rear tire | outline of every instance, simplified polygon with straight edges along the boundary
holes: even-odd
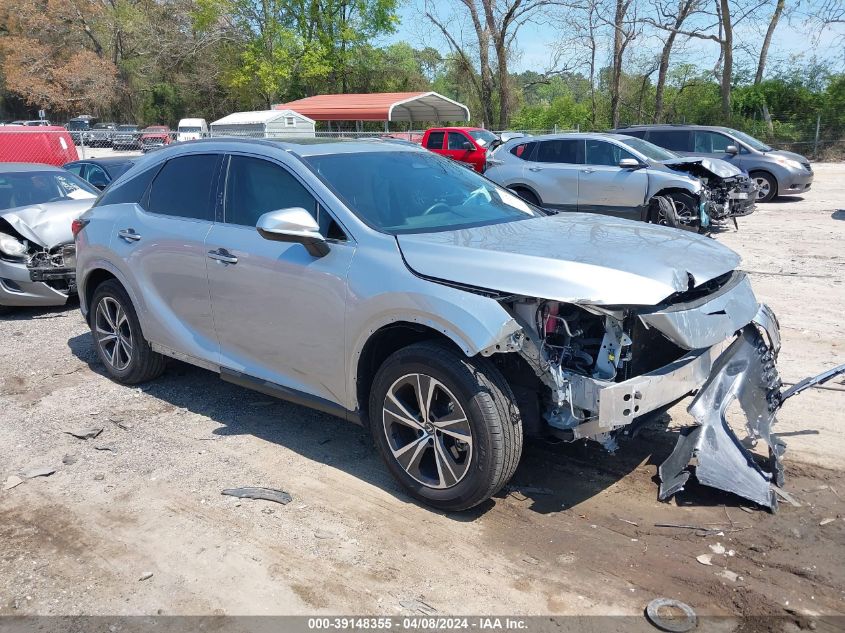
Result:
[[[750,177],[754,180],[758,187],[756,202],[761,203],[765,203],[774,199],[777,195],[777,182],[775,178],[766,172],[751,172]]]
[[[444,511],[460,511],[478,505],[497,492],[512,477],[521,456],[523,440],[522,423],[514,395],[499,371],[486,358],[469,358],[443,343],[431,341],[410,345],[392,354],[380,367],[374,379],[369,400],[370,425],[376,446],[391,473],[412,497]]]
[[[153,351],[143,336],[137,316],[129,296],[119,282],[111,278],[97,286],[93,294],[89,317],[89,322],[94,338],[96,351],[110,376],[119,382],[126,384],[135,384],[151,380],[161,375],[166,367],[166,357]]]
[[[538,197],[534,193],[527,189],[521,187],[517,187],[510,190],[514,193],[530,204],[539,207],[543,207]]]

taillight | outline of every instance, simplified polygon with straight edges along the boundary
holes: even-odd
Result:
[[[71,229],[74,239],[82,229],[89,224],[90,220],[84,219],[76,219],[72,221]]]

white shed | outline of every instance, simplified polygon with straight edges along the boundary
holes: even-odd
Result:
[[[274,110],[243,112],[233,113],[211,123],[211,137],[232,136],[261,138],[310,137],[315,137],[315,122],[307,117],[292,110]]]

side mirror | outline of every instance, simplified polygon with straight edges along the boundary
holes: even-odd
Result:
[[[735,145],[729,145],[725,148],[725,152],[728,154],[735,155],[739,153],[739,148]]]
[[[627,169],[641,169],[644,165],[637,160],[633,158],[624,158],[620,160],[618,165],[620,168]]]
[[[330,250],[325,238],[320,234],[318,224],[311,214],[303,208],[293,207],[269,212],[262,215],[258,220],[256,226],[259,233],[263,238],[274,241],[301,243],[313,257],[324,257]]]

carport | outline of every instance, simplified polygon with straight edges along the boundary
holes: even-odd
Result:
[[[326,121],[331,129],[331,121],[384,121],[386,132],[390,121],[409,122],[412,127],[415,122],[470,121],[469,109],[464,105],[437,93],[430,92],[407,92],[360,94],[333,94],[312,96],[287,103],[274,105],[272,109],[292,109],[316,121]]]

